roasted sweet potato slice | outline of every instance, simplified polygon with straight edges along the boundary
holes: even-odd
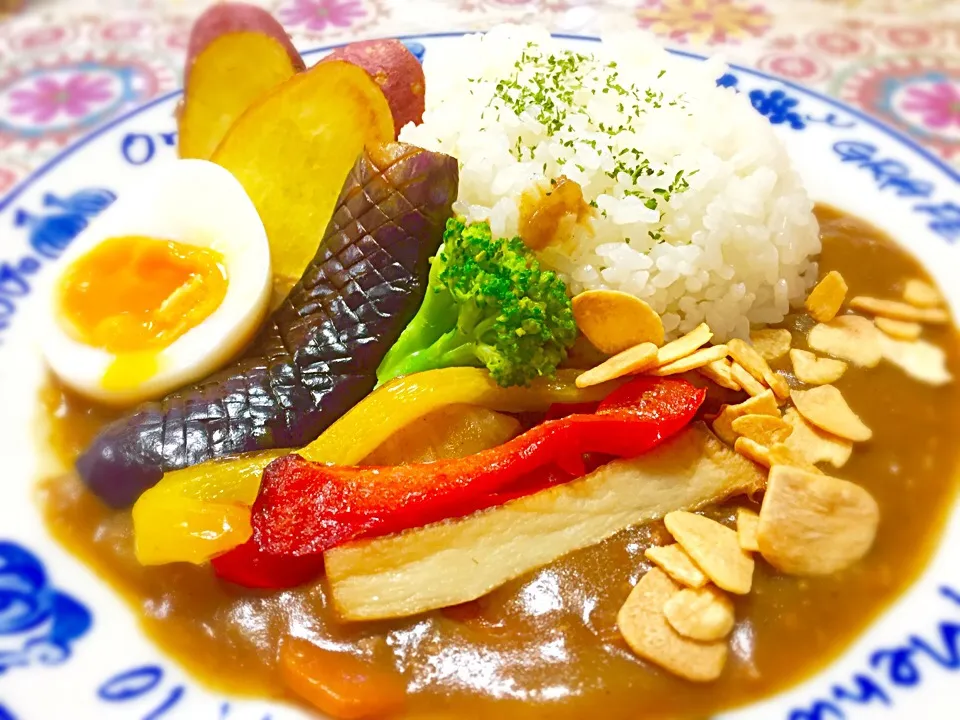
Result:
[[[184,79],[185,92],[178,119],[178,150],[181,157],[209,159],[229,129],[248,107],[279,85],[304,69],[304,63],[282,27],[265,9],[241,3],[215,4],[198,18],[191,33]]]
[[[246,189],[259,213],[267,232],[275,274],[291,278],[300,277],[307,264],[315,254],[344,180],[365,145],[374,145],[392,140],[394,135],[392,115],[383,93],[366,72],[353,64],[330,60],[298,74],[249,108],[231,128],[211,159],[231,171]]]

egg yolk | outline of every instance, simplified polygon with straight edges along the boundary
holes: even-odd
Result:
[[[225,297],[228,283],[222,255],[211,249],[173,241],[141,236],[124,236],[108,239],[75,261],[64,274],[59,291],[60,309],[64,318],[78,340],[113,353],[147,353],[165,348],[189,330],[198,326],[218,308]]]

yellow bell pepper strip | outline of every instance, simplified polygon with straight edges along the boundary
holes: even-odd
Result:
[[[395,432],[409,423],[442,407],[456,403],[482,406],[495,411],[514,413],[547,411],[553,404],[575,404],[599,402],[617,386],[609,383],[592,388],[578,389],[575,385],[578,370],[559,370],[554,379],[541,378],[526,386],[500,387],[484,369],[459,367],[426,371],[394,380],[384,385],[345,414],[298,454],[306,460],[339,465],[357,465]]]
[[[397,431],[429,413],[452,404],[469,404],[503,412],[542,412],[557,404],[597,403],[618,385],[614,383],[579,390],[575,385],[577,370],[560,370],[554,379],[539,379],[524,387],[500,387],[484,369],[463,367],[433,370],[392,380],[361,401],[309,445],[297,452],[304,458],[316,462],[357,465]],[[204,463],[167,474],[152,488],[141,495],[133,509],[136,555],[143,565],[182,561],[200,564],[247,541],[250,536],[249,510],[258,494],[263,468],[286,451],[269,451]]]
[[[204,563],[213,556],[231,549],[251,537],[250,508],[257,496],[263,467],[287,452],[274,450],[254,453],[235,459],[215,460],[166,474],[158,484],[143,493],[133,507],[132,514],[135,533],[135,554],[141,565],[156,565],[174,562]]]

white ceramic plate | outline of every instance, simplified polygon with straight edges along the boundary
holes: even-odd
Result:
[[[149,642],[138,628],[136,615],[94,575],[47,536],[32,494],[42,456],[33,436],[37,388],[43,373],[30,333],[29,315],[38,282],[77,232],[146,168],[175,158],[174,108],[180,93],[173,93],[115,120],[54,157],[0,201],[0,577],[0,720],[136,719],[275,720],[306,717],[301,710],[288,706],[224,697],[207,691]],[[720,81],[749,94],[754,106],[774,124],[815,200],[825,201],[872,221],[909,247],[943,287],[956,317],[960,309],[960,175],[914,143],[859,112],[819,94],[749,69],[733,68]],[[960,510],[953,510],[939,550],[920,580],[833,664],[801,686],[761,704],[724,716],[745,720],[866,720],[870,718],[958,719],[960,709]],[[417,53],[449,43],[455,34],[404,38]],[[593,39],[569,37],[570,46],[589,46]],[[307,59],[316,61],[327,49],[305,52]],[[692,63],[702,58],[680,53]]]

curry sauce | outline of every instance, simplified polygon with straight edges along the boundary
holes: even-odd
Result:
[[[43,481],[41,496],[49,530],[115,587],[139,615],[149,636],[201,679],[224,692],[287,697],[278,661],[282,639],[291,634],[309,641],[328,654],[360,659],[407,690],[402,718],[495,717],[501,720],[592,718],[600,707],[607,718],[698,717],[752,701],[801,681],[840,653],[920,573],[936,544],[957,488],[957,451],[952,440],[960,431],[960,383],[937,388],[914,381],[889,362],[868,370],[852,366],[835,385],[875,435],[869,443],[857,445],[847,466],[830,473],[863,485],[882,508],[879,533],[869,556],[848,570],[824,578],[785,577],[758,561],[751,594],[736,599],[737,625],[731,638],[731,655],[721,680],[701,686],[682,681],[635,658],[617,632],[616,614],[634,584],[650,566],[644,548],[672,541],[661,524],[629,529],[600,544],[568,555],[471,603],[411,618],[345,625],[335,616],[324,581],[284,592],[258,592],[219,582],[209,568],[181,564],[142,568],[133,556],[130,512],[106,509],[71,473]],[[820,271],[839,270],[855,295],[895,296],[907,279],[927,277],[915,260],[872,226],[829,208],[817,208],[823,242]],[[44,389],[43,400],[51,446],[68,465],[110,416],[52,386]],[[950,374],[960,378],[960,347],[954,327],[925,328],[925,338],[946,350]],[[803,348],[812,320],[800,314],[787,320],[796,348]],[[719,505],[707,514],[731,524],[736,507]],[[774,365],[789,371],[785,358]]]

